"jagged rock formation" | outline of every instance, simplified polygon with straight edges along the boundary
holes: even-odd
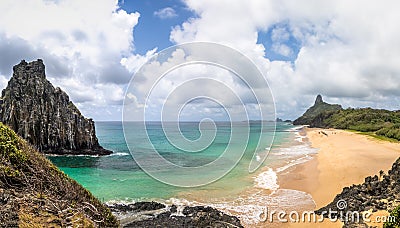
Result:
[[[46,78],[45,71],[45,66],[42,60],[38,59],[39,60],[28,63],[23,60],[17,65],[13,67],[13,75],[8,83],[8,86],[3,90],[0,104],[0,121],[11,127],[19,135],[35,146],[39,151],[50,154],[79,154],[102,155],[113,153],[101,147],[95,134],[95,128],[93,120],[85,118],[71,101],[66,93],[59,88],[55,88]]]
[[[342,109],[341,105],[335,104],[329,104],[323,101],[322,96],[318,95],[316,98],[314,105],[307,110],[304,114],[293,122],[294,125],[309,125],[312,127],[321,127],[319,122],[323,121],[324,114],[327,114],[338,111]]]

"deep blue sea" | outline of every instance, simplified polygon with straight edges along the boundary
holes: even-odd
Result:
[[[130,153],[124,137],[122,122],[96,122],[96,133],[100,143],[103,147],[114,151],[112,155],[99,157],[91,156],[52,156],[48,158],[63,171],[88,189],[97,197],[104,202],[108,202],[154,200],[170,203],[199,204],[207,204],[237,215],[246,223],[252,223],[264,204],[277,203],[291,207],[296,200],[304,204],[310,203],[310,198],[307,194],[291,190],[279,189],[276,175],[294,165],[308,160],[316,151],[309,146],[304,137],[299,132],[300,128],[287,123],[277,123],[275,136],[272,148],[262,148],[271,151],[261,167],[255,173],[249,173],[248,166],[257,142],[251,134],[244,156],[235,168],[221,179],[205,186],[191,188],[177,187],[165,184],[154,179],[145,173],[135,162]],[[149,123],[149,134],[153,143],[162,149],[161,154],[165,159],[185,165],[190,166],[193,161],[197,165],[205,164],[220,156],[229,142],[229,137],[230,124],[222,122],[216,124],[219,130],[212,144],[200,153],[195,153],[192,159],[182,159],[182,151],[166,143],[166,139],[163,135],[162,126],[159,122]],[[196,139],[200,133],[198,123],[188,122],[181,125],[180,133],[190,139]],[[251,130],[256,135],[259,129],[257,123],[252,123]],[[141,145],[143,141],[138,135],[137,144]],[[132,122],[130,128],[134,129],[136,123]]]

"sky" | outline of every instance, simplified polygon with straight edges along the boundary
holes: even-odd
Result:
[[[400,1],[368,1],[280,0],[201,0],[101,0],[93,1],[71,0],[28,0],[24,1],[2,0],[0,4],[0,88],[5,88],[12,74],[12,66],[17,64],[23,59],[30,61],[40,58],[44,60],[48,80],[66,91],[84,115],[98,121],[109,120],[121,120],[124,100],[129,83],[137,71],[155,54],[170,46],[196,41],[211,42],[228,46],[244,54],[256,65],[269,85],[260,89],[271,90],[274,99],[277,118],[294,119],[302,114],[314,101],[317,94],[321,94],[326,102],[341,104],[345,107],[368,107],[398,110],[400,98],[400,13]],[[215,103],[207,101],[197,101],[186,108],[184,115],[189,120],[195,120],[210,116],[227,116],[221,107],[213,109]],[[242,96],[243,85],[227,73],[209,67],[205,72],[234,89]],[[173,79],[166,79],[157,86],[158,109],[165,101],[165,94],[172,89]],[[143,92],[127,96],[139,109],[144,107]],[[182,70],[180,80],[184,81],[189,71]],[[211,85],[203,85],[204,90],[213,90]],[[140,81],[133,85],[139,89],[142,85]],[[243,99],[250,105],[255,101]],[[194,90],[188,89],[188,95]],[[166,61],[176,61],[172,58]]]

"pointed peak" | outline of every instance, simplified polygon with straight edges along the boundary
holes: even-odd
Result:
[[[28,62],[27,62],[23,59],[21,62],[13,67],[13,71],[14,71],[13,75],[19,78],[25,77],[33,77],[46,78],[45,73],[45,66],[42,59],[37,59],[36,61]]]
[[[321,95],[319,94],[318,94],[315,101],[315,105],[318,104],[323,103],[323,100]]]

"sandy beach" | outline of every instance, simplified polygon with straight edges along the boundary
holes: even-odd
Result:
[[[321,208],[331,202],[337,194],[341,192],[344,187],[362,183],[367,176],[378,174],[381,169],[387,173],[393,163],[400,155],[400,144],[383,141],[367,136],[347,131],[331,129],[306,129],[307,138],[310,142],[312,147],[319,149],[318,153],[312,160],[296,166],[279,176],[279,184],[281,188],[300,190],[308,193],[313,197],[317,208]],[[333,223],[327,221],[323,223],[309,224],[290,224],[290,226],[311,227],[340,227],[343,225],[339,222]],[[373,224],[380,227],[384,224]]]

